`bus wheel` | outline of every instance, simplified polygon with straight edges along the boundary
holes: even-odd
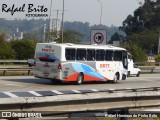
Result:
[[[141,76],[140,75],[140,71],[139,71],[136,76],[137,77]]]
[[[128,71],[127,77],[130,77],[130,71]]]
[[[118,79],[118,74],[115,74],[114,78],[112,82],[113,84],[117,83]]]
[[[84,78],[82,73],[81,72],[78,76],[77,81],[78,86],[79,85],[82,84],[83,80],[83,78]]]

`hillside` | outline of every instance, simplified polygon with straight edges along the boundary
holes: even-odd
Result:
[[[34,19],[29,20],[25,19],[17,20],[19,19],[12,20],[8,20],[1,18],[0,19],[0,32],[4,32],[10,36],[14,36],[18,30],[18,32],[22,32],[24,33],[24,37],[33,37],[38,39],[41,40],[43,39],[44,31],[44,27],[45,25],[47,29],[49,25],[49,20],[39,19],[36,20]],[[104,25],[91,25],[87,22],[84,23],[79,21],[70,22],[66,21],[64,24],[64,30],[73,30],[82,33],[84,35],[84,39],[80,42],[85,43],[89,43],[90,39],[90,30],[94,28],[102,28],[107,30],[107,37],[109,41],[111,37],[115,32],[117,32],[122,35],[126,35],[123,33],[125,32],[119,31],[119,27],[113,26],[109,27]]]

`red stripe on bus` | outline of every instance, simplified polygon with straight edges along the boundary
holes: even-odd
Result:
[[[84,74],[84,81],[102,81],[102,79],[100,78],[95,77],[88,75]],[[70,80],[70,82],[73,81],[77,81],[77,80],[79,73],[74,73],[76,74],[73,74],[69,76],[64,80],[69,82]],[[106,78],[105,78],[106,81],[110,79]]]

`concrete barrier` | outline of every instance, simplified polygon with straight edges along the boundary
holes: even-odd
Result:
[[[81,94],[72,94],[51,96],[31,97],[27,97],[7,98],[1,98],[0,101],[0,111],[12,111],[24,112],[33,111],[31,112],[41,111],[43,115],[47,112],[48,112],[53,115],[70,113],[84,111],[82,112],[95,111],[104,111],[114,109],[127,109],[134,108],[153,107],[160,106],[160,95],[159,88],[150,88],[146,89],[138,89],[134,90],[130,89],[122,90],[113,90],[112,92],[108,91],[101,92],[97,92]]]

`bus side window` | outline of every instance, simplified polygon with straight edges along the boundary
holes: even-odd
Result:
[[[122,51],[115,51],[114,54],[114,60],[117,61],[122,61]]]
[[[86,49],[77,49],[76,54],[76,60],[84,60],[82,61],[86,60]]]
[[[96,60],[99,61],[104,61],[104,60],[105,56],[104,58],[105,54],[105,50],[96,50]]]
[[[87,60],[90,61],[94,61],[95,59],[95,50],[93,49],[87,49]]]
[[[111,51],[106,50],[105,59],[107,61],[112,61],[113,59],[113,51],[109,50]]]
[[[65,54],[66,60],[75,60],[75,49],[71,48],[72,49],[67,48],[65,51]]]

